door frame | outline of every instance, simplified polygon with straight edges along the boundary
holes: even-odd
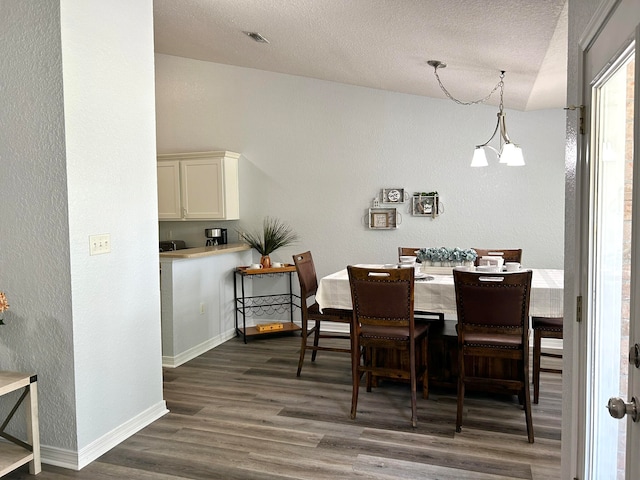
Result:
[[[571,182],[567,179],[567,195],[574,194],[575,208],[573,212],[567,210],[567,214],[575,213],[575,223],[567,222],[565,253],[564,363],[563,376],[562,478],[581,479],[586,459],[582,446],[586,442],[586,433],[583,419],[588,415],[586,398],[583,394],[587,374],[587,329],[586,321],[589,317],[588,301],[578,305],[578,297],[586,296],[589,285],[588,270],[589,254],[589,220],[591,171],[592,167],[589,152],[591,141],[591,104],[582,109],[576,107],[574,117],[569,111],[567,119],[567,166],[575,161],[575,192],[570,192]],[[577,57],[577,89],[573,94],[577,105],[585,105],[585,82],[591,79],[585,79],[586,54],[604,27],[611,18],[625,9],[636,5],[637,0],[606,0],[600,4],[576,46],[579,50]],[[622,53],[622,46],[628,40],[628,36],[620,34],[620,38],[615,38],[619,49],[616,54]],[[634,188],[634,210],[640,207],[637,203],[640,188]],[[635,96],[635,115],[639,112],[640,95]],[[634,143],[634,159],[638,158],[639,141]],[[640,234],[640,225],[633,225],[633,236]],[[639,138],[639,122],[635,122],[635,139]],[[637,29],[633,28],[636,39],[636,52],[639,46]],[[636,61],[636,86],[640,77],[638,65]],[[634,171],[634,184],[640,173],[640,168]],[[637,292],[638,288],[632,279],[632,291]],[[581,122],[584,126],[584,135],[579,131]],[[634,259],[640,253],[633,250]],[[574,141],[575,149],[570,148]],[[633,324],[630,333],[634,334]]]

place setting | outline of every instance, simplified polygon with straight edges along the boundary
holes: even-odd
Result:
[[[417,256],[400,256],[399,259],[400,260],[396,267],[401,268],[415,268],[414,279],[417,281],[429,281],[434,280],[434,277],[424,272],[420,271],[420,264],[417,263]]]

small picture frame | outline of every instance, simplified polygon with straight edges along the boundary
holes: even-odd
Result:
[[[436,196],[426,196],[418,195],[412,197],[412,215],[417,216],[426,216],[433,217],[437,216],[438,212],[438,201]]]
[[[368,219],[366,223],[370,229],[385,230],[396,229],[401,222],[401,216],[396,208],[369,208],[367,216]]]
[[[375,228],[387,228],[388,226],[388,217],[387,213],[373,213],[371,214],[372,218],[372,227]]]
[[[383,189],[381,195],[382,199],[382,203],[396,203],[394,204],[400,203],[404,203],[407,199],[406,194],[404,188],[387,188]]]

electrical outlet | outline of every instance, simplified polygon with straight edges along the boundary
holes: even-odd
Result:
[[[102,234],[98,235],[89,235],[90,249],[90,255],[106,254],[111,252],[110,234]]]

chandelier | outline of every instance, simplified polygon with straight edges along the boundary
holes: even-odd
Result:
[[[445,63],[435,60],[429,60],[427,63],[434,68],[434,74],[441,89],[450,100],[462,105],[472,105],[486,102],[498,89],[500,94],[499,109],[497,115],[497,122],[492,135],[484,144],[476,145],[471,164],[472,167],[483,167],[488,166],[486,153],[486,149],[489,149],[496,153],[499,162],[511,166],[523,166],[525,163],[521,147],[511,141],[506,130],[506,115],[503,110],[503,99],[504,79],[505,71],[501,71],[499,82],[496,85],[487,96],[478,100],[466,102],[457,99],[445,88],[438,74],[438,69],[447,67]],[[498,149],[488,144],[498,135],[499,142]]]

